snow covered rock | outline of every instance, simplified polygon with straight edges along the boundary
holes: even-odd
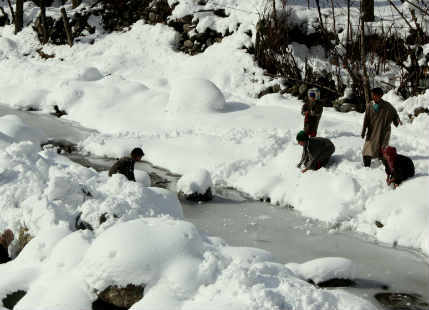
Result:
[[[287,264],[287,267],[293,270],[298,275],[309,282],[314,283],[320,286],[332,286],[330,282],[335,283],[335,282],[343,284],[346,282],[340,280],[348,280],[349,285],[353,283],[351,280],[355,278],[356,271],[356,267],[353,262],[349,259],[338,257],[326,257],[324,258],[315,259],[302,264]]]
[[[207,170],[203,169],[199,169],[183,176],[178,180],[177,185],[177,190],[179,195],[190,201],[208,201],[212,200],[212,191],[211,189],[213,185],[210,174]]]
[[[173,82],[168,104],[167,108],[170,115],[187,115],[191,116],[195,113],[216,113],[224,110],[225,106],[225,99],[223,94],[215,84],[208,80],[204,79],[189,78],[187,79],[178,79]]]
[[[103,78],[103,76],[97,68],[93,67],[84,67],[78,72],[77,77],[76,79],[82,81],[95,81],[99,80]]]

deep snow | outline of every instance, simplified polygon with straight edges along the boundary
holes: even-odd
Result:
[[[399,111],[405,125],[392,130],[391,145],[415,161],[417,175],[394,191],[386,186],[383,167],[376,161],[371,169],[361,167],[361,133],[362,115],[356,113],[340,114],[328,108],[324,111],[318,134],[331,139],[337,147],[333,162],[327,169],[303,174],[296,168],[301,150],[294,137],[304,123],[299,112],[302,102],[288,95],[267,95],[258,100],[253,97],[262,89],[276,82],[266,77],[243,48],[255,40],[244,32],[256,25],[258,15],[246,12],[260,9],[262,1],[219,0],[221,5],[238,8],[225,20],[206,14],[200,14],[200,30],[210,26],[224,33],[227,28],[236,32],[199,55],[191,57],[175,51],[176,33],[165,25],[150,26],[139,21],[128,32],[105,35],[97,31],[94,45],[83,42],[68,46],[44,46],[44,51],[57,56],[46,61],[39,58],[35,50],[39,45],[30,26],[15,36],[12,25],[0,28],[0,102],[15,108],[33,107],[49,113],[55,103],[69,113],[64,118],[98,130],[79,142],[84,150],[98,156],[121,157],[137,146],[143,147],[147,160],[181,174],[206,168],[214,183],[235,187],[257,198],[270,197],[272,204],[291,205],[303,215],[324,221],[336,229],[354,230],[365,233],[387,243],[410,247],[429,255],[429,206],[426,190],[429,184],[429,124],[427,115],[419,116],[413,123],[407,122],[407,115],[417,106],[428,106],[429,93],[403,101],[392,92],[384,95]],[[16,309],[47,309],[57,303],[57,309],[70,309],[70,301],[77,301],[74,307],[86,307],[94,298],[93,291],[115,281],[132,281],[128,272],[117,278],[85,278],[86,263],[97,259],[90,253],[113,231],[122,231],[125,237],[106,248],[106,268],[115,268],[107,263],[110,252],[122,251],[121,244],[136,231],[143,232],[154,223],[177,226],[177,230],[158,240],[160,246],[175,233],[194,236],[197,242],[183,243],[163,264],[147,267],[155,273],[145,278],[154,290],[133,308],[152,307],[162,301],[168,307],[195,309],[206,307],[242,309],[290,306],[297,309],[322,306],[341,309],[369,309],[365,302],[339,291],[320,291],[297,279],[297,275],[283,265],[269,263],[269,254],[254,250],[235,250],[196,231],[192,225],[172,218],[182,219],[182,210],[174,195],[166,191],[128,183],[121,175],[110,178],[93,170],[79,167],[50,150],[39,152],[38,145],[43,135],[21,120],[8,116],[1,120],[0,155],[2,182],[0,229],[11,227],[16,231],[24,223],[37,237],[22,254],[22,259],[0,267],[8,275],[0,285],[3,297],[13,287],[31,290]],[[66,248],[78,247],[80,251],[70,254],[72,277],[65,279],[55,271],[46,272],[55,256],[57,243]],[[69,231],[78,212],[95,227],[95,235]],[[296,46],[299,56],[312,55],[320,68],[331,70],[318,51]],[[76,291],[68,296],[54,290],[36,301],[45,283],[45,277],[66,293],[72,286]],[[196,10],[193,1],[181,1],[174,11],[175,17]],[[296,13],[301,17],[314,18],[316,12],[295,1]],[[98,219],[106,211],[121,216],[117,222],[113,217],[101,226]],[[27,19],[36,15],[38,9],[26,2]],[[378,5],[377,13],[388,17],[389,8]],[[151,256],[136,256],[139,263],[152,262]],[[89,190],[94,198],[87,198],[81,189]],[[383,222],[384,228],[376,228],[374,221]],[[34,142],[21,142],[23,135]],[[40,253],[31,248],[44,247]],[[29,261],[33,267],[26,269]]]

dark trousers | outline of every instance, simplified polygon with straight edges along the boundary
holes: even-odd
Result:
[[[371,166],[371,162],[372,158],[369,156],[363,156],[363,161],[364,167],[369,167]]]

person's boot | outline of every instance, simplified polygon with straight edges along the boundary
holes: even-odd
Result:
[[[364,167],[370,167],[371,165],[371,157],[369,156],[363,156],[363,161]]]

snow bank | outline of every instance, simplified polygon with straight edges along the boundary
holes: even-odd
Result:
[[[375,197],[369,202],[365,211],[360,217],[363,223],[373,223],[377,221],[385,225],[381,228],[369,227],[362,223],[360,229],[369,233],[375,234],[378,239],[389,244],[414,244],[416,248],[420,248],[425,253],[429,253],[428,232],[429,234],[429,213],[427,192],[425,191],[429,183],[429,176],[420,176],[414,180],[406,181],[399,187],[395,190],[391,190]]]
[[[202,79],[189,78],[187,79],[177,79],[172,83],[172,87],[167,108],[170,115],[182,115],[193,116],[193,114],[221,112],[225,106],[225,99],[222,93],[215,84],[208,80]]]
[[[40,143],[48,137],[44,134],[41,130],[27,126],[18,116],[14,115],[6,115],[1,117],[0,118],[0,133],[9,136],[12,140],[17,142],[22,141],[31,141],[35,143],[40,145]]]
[[[177,185],[177,191],[182,192],[187,195],[194,193],[204,194],[209,188],[213,187],[213,185],[210,174],[207,170],[203,169],[197,170],[184,175],[178,180]]]
[[[110,178],[104,173],[100,174],[91,169],[80,166],[59,155],[53,150],[40,151],[40,147],[30,142],[12,143],[4,149],[0,150],[1,195],[0,208],[2,215],[0,219],[0,230],[10,227],[16,234],[21,226],[28,227],[32,235],[37,235],[39,231],[61,224],[73,228],[78,215],[81,214],[80,219],[89,223],[93,228],[97,228],[101,225],[100,218],[107,215],[110,219],[104,226],[112,225],[116,220],[123,221],[140,217],[168,215],[179,218],[183,217],[182,209],[175,194],[159,188],[145,188],[142,184],[130,182],[122,175],[115,175]]]
[[[267,252],[254,249],[229,247],[215,238],[210,239],[200,234],[193,224],[183,221],[165,218],[147,218],[129,221],[115,225],[96,236],[91,231],[78,231],[71,233],[64,228],[52,229],[29,242],[25,251],[15,260],[7,264],[0,265],[0,298],[4,298],[7,294],[19,289],[28,292],[14,308],[21,310],[40,310],[53,309],[60,310],[89,309],[97,297],[96,293],[111,285],[124,286],[128,284],[145,285],[144,297],[132,306],[132,310],[149,309],[195,309],[210,308],[223,309],[227,306],[231,309],[258,309],[291,308],[295,309],[334,308],[364,310],[375,309],[371,304],[357,297],[339,290],[321,290],[301,280],[286,266],[268,261]],[[42,247],[42,251],[34,250]]]

